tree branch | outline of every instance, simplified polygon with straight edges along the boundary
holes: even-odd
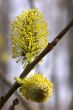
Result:
[[[16,91],[15,94],[20,100],[20,101],[25,109],[28,110],[32,110],[32,108],[31,108],[29,104],[28,106],[28,104],[22,97],[18,91]],[[12,87],[12,83],[6,79],[3,75],[0,75],[0,78],[6,85],[7,86],[10,88]],[[1,97],[2,99],[2,96]],[[4,97],[3,96],[3,98],[4,98]]]
[[[40,60],[48,53],[52,50],[62,37],[70,30],[73,25],[73,18],[68,25],[61,31],[51,43],[48,43],[47,47],[43,50],[43,52],[39,55],[38,56],[32,63],[27,65],[27,66],[20,76],[20,78],[22,78],[26,77],[29,73]],[[10,97],[20,86],[16,81],[14,84],[8,92],[4,97],[4,98],[0,103],[0,110],[1,110],[1,109],[6,102]]]

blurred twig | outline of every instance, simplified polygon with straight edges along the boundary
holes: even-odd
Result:
[[[12,86],[11,82],[6,79],[1,73],[0,75],[0,79],[10,88]]]
[[[31,9],[35,8],[34,4],[34,0],[29,0],[30,7]]]
[[[13,101],[12,105],[10,106],[8,110],[15,110],[15,106],[19,104],[19,102],[18,98],[15,98]]]
[[[56,45],[63,36],[73,27],[73,18],[68,25],[61,31],[51,43],[48,43],[47,47],[44,49],[42,53],[38,55],[38,56],[32,63],[27,65],[23,72],[21,73],[20,78],[22,78],[26,77],[29,73],[40,60],[45,56],[46,56],[46,54],[50,52]],[[4,100],[0,102],[0,110],[2,108],[5,103],[9,98],[20,86],[16,81],[14,84],[8,92],[4,97]]]

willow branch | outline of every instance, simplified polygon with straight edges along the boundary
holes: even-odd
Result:
[[[56,45],[59,41],[71,28],[72,26],[73,28],[73,18],[68,25],[61,31],[51,43],[48,43],[47,47],[44,49],[42,53],[38,55],[38,56],[32,63],[27,65],[27,66],[20,76],[20,78],[22,78],[26,77],[29,73],[41,59],[45,56],[46,56],[46,54],[50,52]],[[4,97],[4,98],[0,103],[0,110],[6,102],[10,97],[20,86],[16,81],[14,84]]]
[[[20,92],[16,91],[15,94],[20,100],[20,101],[25,109],[28,110],[32,110],[32,108],[31,108],[29,104],[28,106],[28,104],[22,97],[19,93]],[[0,78],[6,85],[7,86],[10,88],[12,87],[12,83],[6,79],[3,75],[0,75]]]

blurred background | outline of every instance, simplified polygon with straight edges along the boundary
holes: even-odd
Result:
[[[11,25],[11,24],[16,17],[16,16],[21,14],[23,10],[28,10],[28,9],[37,7],[44,15],[48,25],[49,35],[49,42],[51,42],[55,37],[69,22],[72,19],[73,15],[73,0],[0,0],[0,96],[4,95],[9,89],[14,82],[14,79],[17,75],[18,77],[23,70],[23,68],[21,62],[17,63],[16,64],[16,59],[12,59],[11,50],[11,45],[9,33],[9,29]],[[24,99],[26,98],[22,98],[18,91],[13,95],[12,96],[5,105],[3,109],[4,110],[9,110],[9,108],[12,103],[13,99],[16,99],[14,98],[18,97],[20,101],[20,104],[16,106],[15,110],[73,110],[73,29],[71,29],[61,40],[57,45],[54,50],[53,50],[46,56],[44,61],[39,63],[33,71],[30,72],[32,73],[37,72],[46,74],[46,75],[52,82],[54,86],[54,89],[52,98],[47,102],[43,103],[38,103],[40,104]]]

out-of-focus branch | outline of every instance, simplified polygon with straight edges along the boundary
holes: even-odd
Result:
[[[0,80],[1,80],[10,88],[12,85],[10,81],[9,81],[5,78],[4,77],[4,76],[0,74]]]
[[[36,1],[32,0],[29,0],[30,7],[31,9],[35,8],[34,3]]]
[[[50,52],[56,45],[63,36],[73,27],[73,18],[68,25],[61,31],[51,43],[48,43],[47,47],[44,49],[42,53],[38,55],[38,56],[32,63],[27,65],[27,66],[20,76],[20,78],[22,78],[26,77],[29,73],[40,60],[45,56],[46,56],[46,54]],[[0,103],[0,110],[2,108],[5,103],[9,98],[20,86],[16,81],[14,84],[8,92],[4,97],[4,98]]]
[[[8,110],[15,110],[15,106],[19,104],[19,99],[17,98],[16,97],[13,101],[12,105],[10,106]]]

